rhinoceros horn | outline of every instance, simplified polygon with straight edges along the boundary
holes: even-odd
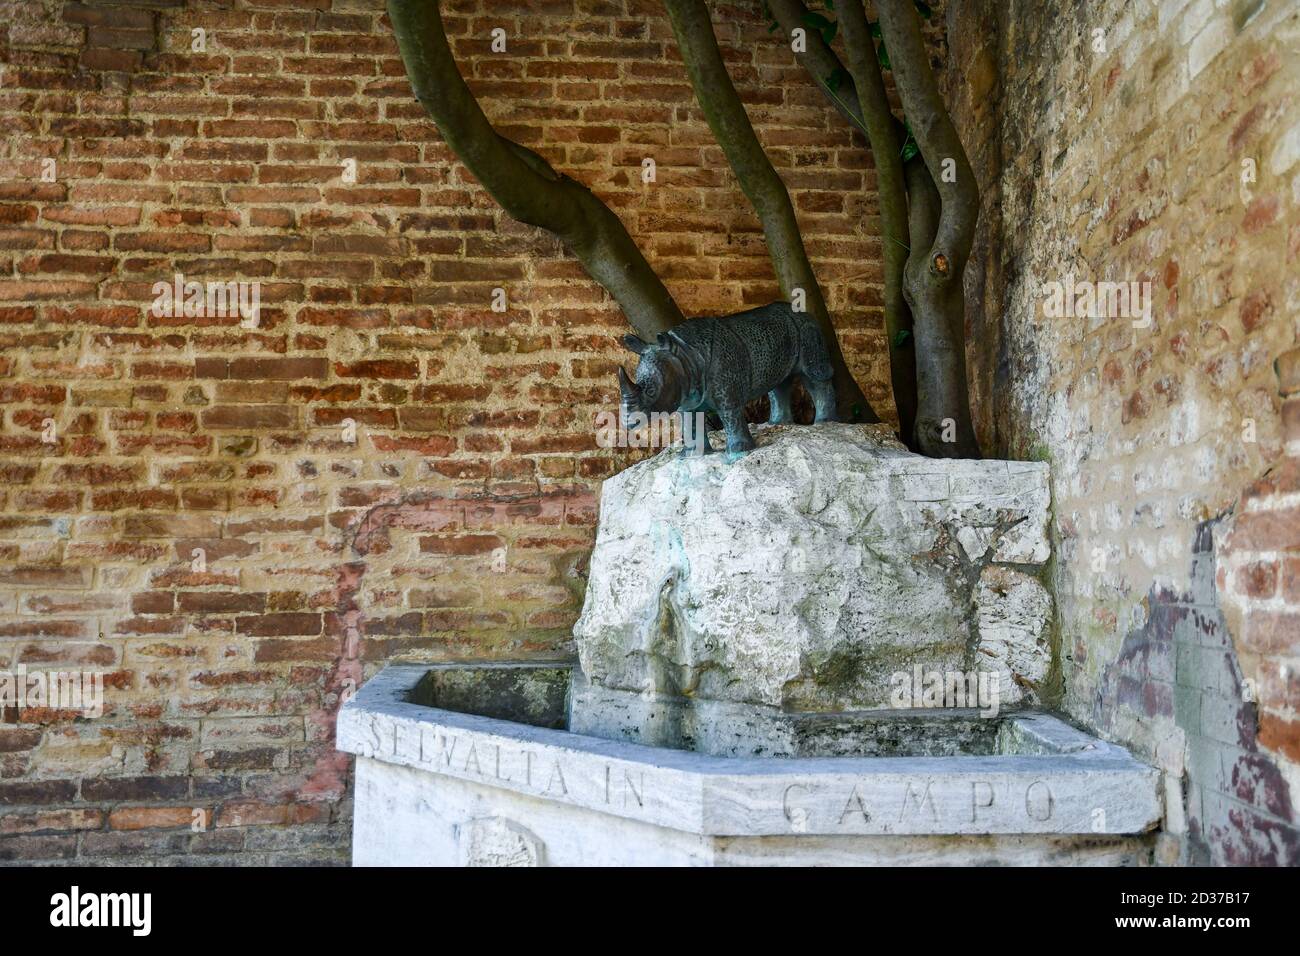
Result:
[[[624,368],[620,366],[618,369],[618,377],[623,404],[630,409],[635,409],[639,407],[640,394],[635,385],[628,376]]]

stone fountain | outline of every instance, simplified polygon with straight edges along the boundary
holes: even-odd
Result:
[[[1050,473],[1045,463],[929,459],[909,453],[883,426],[826,424],[760,428],[755,450],[735,462],[667,450],[605,481],[584,607],[574,632],[578,661],[389,666],[339,712],[338,747],[357,756],[353,862],[359,865],[654,865],[944,863],[1142,863],[1162,814],[1157,773],[1121,749],[1069,726],[1043,709],[1053,695],[1053,606],[1042,580],[1049,556]]]

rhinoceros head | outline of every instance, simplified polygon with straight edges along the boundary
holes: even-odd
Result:
[[[633,381],[621,366],[618,372],[623,407],[626,413],[644,413],[673,411],[678,409],[686,389],[685,372],[680,357],[675,354],[670,336],[661,332],[654,344],[647,343],[635,335],[626,335],[623,340],[626,347],[640,357]]]

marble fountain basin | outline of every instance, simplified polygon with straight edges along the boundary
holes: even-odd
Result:
[[[984,717],[971,710],[878,710],[784,714],[788,755],[773,755],[768,734],[758,754],[722,756],[676,746],[657,746],[571,731],[572,667],[553,663],[390,665],[369,681],[339,712],[338,748],[356,755],[353,865],[781,865],[980,864],[1141,865],[1148,862],[1162,808],[1158,774],[1119,747],[1077,730],[1047,713],[1023,711]]]

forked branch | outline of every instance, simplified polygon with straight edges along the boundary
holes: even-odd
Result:
[[[942,211],[932,254],[947,256],[947,265],[930,262],[938,274],[961,276],[973,241],[979,206],[978,187],[959,136],[946,108],[929,62],[913,0],[876,0],[881,28],[889,48],[895,85],[921,154],[941,197]]]

